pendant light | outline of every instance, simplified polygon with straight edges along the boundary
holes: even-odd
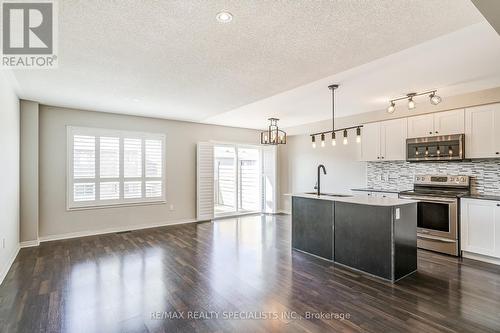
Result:
[[[260,137],[260,143],[262,144],[269,145],[273,145],[286,144],[286,132],[283,132],[285,131],[279,129],[277,123],[280,120],[276,118],[269,118],[270,124],[267,131],[265,131],[261,132]]]
[[[331,145],[336,147],[336,132],[343,131],[343,144],[346,145],[348,144],[348,130],[352,129],[356,129],[356,142],[359,143],[361,142],[361,128],[363,125],[354,126],[340,129],[335,129],[335,91],[339,86],[338,84],[334,84],[327,87],[332,91],[332,130],[311,134],[310,134],[312,142],[312,148],[316,148],[316,135],[319,135],[321,139],[321,147],[325,147],[325,138],[326,134],[331,133]]]

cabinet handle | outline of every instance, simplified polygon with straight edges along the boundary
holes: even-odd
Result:
[[[432,134],[432,130],[431,132],[428,133],[431,134]]]
[[[436,134],[438,134],[438,131],[435,131]]]
[[[495,205],[498,207],[500,207],[500,204]]]
[[[381,158],[382,159],[384,159],[383,155]]]
[[[379,155],[377,158],[378,159],[380,159]]]
[[[497,156],[498,154],[499,156],[500,152],[496,152]]]

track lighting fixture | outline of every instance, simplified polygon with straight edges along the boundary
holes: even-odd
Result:
[[[395,104],[393,100],[392,102],[391,100],[390,105],[387,109],[387,112],[391,114],[394,113],[395,109]]]
[[[415,97],[429,94],[429,100],[432,105],[436,105],[440,103],[442,101],[441,97],[436,94],[436,90],[429,90],[431,91],[427,91],[419,93],[409,93],[402,97],[395,98],[390,100],[390,105],[388,106],[386,111],[390,114],[394,113],[395,109],[395,102],[401,100],[408,100],[408,110],[412,110],[416,108],[416,103],[414,99]]]
[[[312,142],[312,147],[315,148],[316,146],[316,138],[315,140],[316,135],[320,135],[321,141],[321,147],[325,147],[325,135],[331,132],[331,145],[336,147],[336,132],[343,131],[343,144],[346,145],[348,144],[348,130],[352,129],[356,129],[356,142],[359,143],[361,142],[361,128],[363,125],[354,126],[340,129],[335,129],[335,94],[334,92],[338,87],[337,83],[328,87],[332,92],[332,130],[316,133],[310,134]]]
[[[436,93],[434,90],[429,96],[431,104],[436,105],[440,103],[442,99],[441,98],[440,96],[436,95]]]
[[[412,110],[416,108],[416,104],[414,100],[413,102],[413,96],[409,96],[408,103],[408,110]]]

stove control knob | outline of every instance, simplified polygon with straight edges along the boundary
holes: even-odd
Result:
[[[461,177],[460,180],[461,182],[465,182],[465,177]]]
[[[456,179],[454,177],[450,177],[449,180],[451,182],[452,182]],[[458,179],[457,178],[457,180],[458,180]]]

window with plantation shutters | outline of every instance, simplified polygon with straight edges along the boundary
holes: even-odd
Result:
[[[86,208],[100,206],[161,202],[165,202],[165,135],[161,134],[133,132],[77,127],[68,127],[68,173],[67,202],[68,209]]]

